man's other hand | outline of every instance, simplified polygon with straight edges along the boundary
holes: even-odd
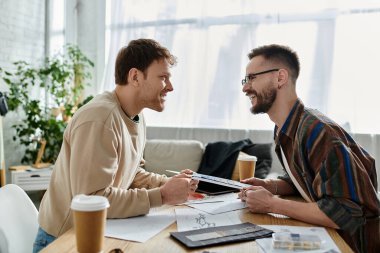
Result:
[[[181,174],[176,175],[175,177],[190,178],[192,177],[190,176],[194,173],[193,171],[189,169],[186,169],[181,171]],[[191,192],[195,192],[198,186],[199,180],[193,179],[190,182],[190,188]]]
[[[187,201],[188,196],[191,190],[191,177],[180,177],[181,174],[171,178],[163,185],[160,188],[162,199],[163,204],[171,204],[169,205],[179,204]]]

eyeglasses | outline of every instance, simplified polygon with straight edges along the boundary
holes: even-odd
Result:
[[[245,76],[245,78],[241,80],[242,85],[244,85],[250,82],[255,79],[257,75],[259,75],[271,72],[281,70],[279,69],[271,69],[269,70],[268,70],[256,73],[248,74],[250,75]]]

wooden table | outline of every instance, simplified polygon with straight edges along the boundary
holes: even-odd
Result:
[[[170,237],[170,232],[178,231],[176,223],[174,223],[152,238],[144,243],[140,243],[105,237],[105,244],[104,253],[108,253],[112,249],[118,248],[122,250],[126,253],[135,252],[141,253],[162,252],[170,253],[187,252],[206,252],[213,253],[220,252],[241,253],[248,252],[252,253],[259,252],[258,247],[254,241],[236,243],[219,246],[209,247],[197,249],[189,249]],[[242,222],[249,222],[260,225],[283,225],[306,226],[313,226],[313,225],[288,218],[277,218],[273,216],[265,214],[252,214],[246,209],[238,211]],[[54,253],[58,252],[63,253],[76,253],[75,233],[73,229],[71,229],[56,240],[40,253]],[[329,234],[341,251],[345,253],[353,252],[345,242],[334,229],[326,228]]]

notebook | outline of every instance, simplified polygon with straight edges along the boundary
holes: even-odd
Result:
[[[235,242],[248,241],[257,239],[262,238],[271,237],[273,231],[248,222],[245,223],[234,225],[223,226],[206,228],[181,232],[170,232],[170,236],[177,240],[186,246],[190,248],[204,247],[206,246],[217,245]]]

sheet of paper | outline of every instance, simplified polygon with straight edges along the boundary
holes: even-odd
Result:
[[[224,214],[219,214],[213,215],[196,209],[188,208],[177,208],[175,209],[177,224],[177,229],[179,232],[197,229],[207,228],[212,227],[229,225],[240,224],[242,223],[237,212],[231,212]]]
[[[141,242],[145,242],[158,233],[167,227],[175,221],[175,214],[173,210],[151,210],[151,212],[144,216],[135,217],[124,219],[108,219],[106,225],[105,236],[110,237],[126,240]]]
[[[206,202],[204,203],[192,203],[186,204],[189,206],[208,213],[213,214],[218,214],[237,210],[246,208],[246,204],[239,199],[238,198],[238,194],[236,193],[227,193],[229,194],[224,194],[210,197],[204,200]],[[221,202],[210,202],[211,200],[216,201],[223,201]]]
[[[327,232],[325,228],[321,227],[312,227],[290,226],[268,225],[260,225],[260,226],[274,231],[275,232],[287,232],[303,234],[303,235],[308,234],[317,235],[322,240],[321,249],[315,250],[304,250],[306,251],[299,250],[295,251],[298,253],[305,252],[311,253],[309,252],[318,253],[339,253],[341,252]],[[274,253],[289,253],[289,250],[281,249],[274,249],[272,245],[272,238],[266,238],[262,239],[257,239],[256,242],[259,246],[260,252],[267,253],[269,252]]]

